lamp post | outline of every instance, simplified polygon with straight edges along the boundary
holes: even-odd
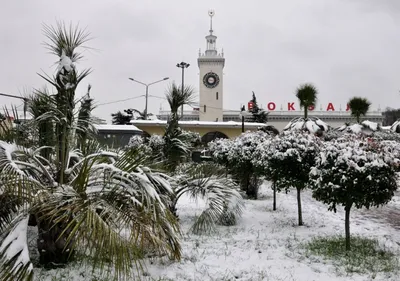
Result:
[[[182,61],[183,62],[177,63],[177,65],[176,66],[182,69],[182,95],[184,91],[184,69],[189,67],[191,65],[187,63]],[[183,116],[183,106],[182,104],[181,111],[181,119]]]
[[[148,84],[141,82],[132,78],[129,78],[129,80],[130,80],[137,83],[144,85],[146,88],[145,103],[144,116],[144,120],[147,120],[148,102],[148,87],[151,85],[164,81],[169,79],[169,77],[166,77],[164,78]]]
[[[244,123],[245,119],[245,116],[249,115],[248,114],[245,109],[245,106],[243,105],[239,114],[240,119],[241,117],[242,125],[242,133],[246,132],[245,131]]]

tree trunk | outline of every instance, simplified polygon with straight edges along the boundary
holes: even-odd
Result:
[[[302,215],[301,198],[301,189],[297,188],[297,195],[298,211],[298,225],[301,226],[303,225]]]
[[[304,106],[304,118],[307,119],[308,115],[308,110],[307,106]]]
[[[277,183],[273,182],[273,209],[275,212],[276,208],[276,184]]]
[[[352,204],[352,202],[345,207],[345,237],[346,251],[349,251],[350,249],[350,211]]]
[[[74,251],[72,250],[73,240],[67,243],[67,239],[69,235],[70,231],[66,231],[63,233],[67,224],[63,224],[59,223],[55,224],[47,220],[39,220],[40,215],[36,217],[38,230],[38,234],[37,245],[40,256],[39,263],[47,268],[55,268],[66,264],[72,259],[74,255]]]

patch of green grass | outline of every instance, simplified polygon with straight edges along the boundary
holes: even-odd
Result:
[[[371,273],[375,274],[379,272],[397,272],[400,268],[399,260],[398,256],[386,248],[381,246],[377,240],[356,236],[351,238],[351,251],[345,251],[345,238],[340,236],[336,237],[319,237],[315,238],[310,242],[305,245],[306,255],[309,257],[313,255],[320,256],[326,259],[332,260],[334,265],[337,267],[343,267],[347,273],[358,273],[362,274],[367,273]]]

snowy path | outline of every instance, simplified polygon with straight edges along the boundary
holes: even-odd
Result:
[[[339,271],[333,266],[331,261],[325,261],[320,257],[307,258],[302,247],[304,243],[317,236],[327,236],[342,235],[344,231],[344,212],[340,209],[336,214],[328,211],[326,205],[316,201],[311,196],[310,191],[306,191],[302,194],[304,227],[297,227],[297,208],[296,195],[293,191],[287,194],[281,193],[277,195],[278,211],[272,211],[272,190],[264,186],[261,191],[261,199],[254,201],[246,201],[246,210],[236,226],[228,227],[218,227],[216,234],[199,236],[185,234],[182,240],[182,261],[175,262],[155,260],[148,263],[145,276],[140,280],[151,281],[206,281],[210,280],[267,281],[362,281],[370,280],[389,281],[400,280],[398,276],[394,274],[387,276],[380,274],[373,279],[371,276],[358,274],[348,275],[343,271]],[[390,248],[398,254],[400,250],[400,236],[398,214],[400,207],[400,197],[396,196],[388,206],[383,208],[367,210],[353,210],[351,216],[351,231],[353,235],[360,235],[378,239],[386,247]],[[55,276],[64,277],[56,279],[62,281],[80,280],[84,281],[94,280],[86,267],[71,267],[66,269],[45,272],[44,276],[34,280],[51,281]],[[178,210],[183,230],[186,233],[193,221],[195,215],[199,213],[203,204],[192,202],[187,198],[183,198],[178,204]],[[109,280],[99,278],[96,280]]]
[[[326,206],[314,200],[309,191],[304,192],[302,197],[305,226],[297,227],[297,206],[295,192],[278,194],[278,211],[272,211],[272,193],[267,187],[262,190],[263,195],[259,201],[246,201],[246,211],[236,227],[218,227],[218,233],[210,236],[186,236],[183,242],[183,258],[181,262],[164,265],[156,264],[149,266],[149,273],[156,281],[158,277],[171,278],[166,280],[238,280],[305,281],[322,280],[326,281],[341,280],[372,280],[369,276],[354,275],[348,276],[343,272],[337,272],[329,262],[318,258],[306,259],[302,253],[302,244],[314,237],[340,235],[344,233],[344,212],[340,209],[336,214],[328,211]],[[400,243],[400,232],[386,222],[386,212],[397,210],[398,205],[392,204],[385,209],[372,209],[367,212],[363,210],[354,210],[351,217],[351,233],[378,239],[386,246],[398,252]],[[179,207],[181,220],[186,230],[197,209],[195,203],[187,201],[180,203]],[[374,280],[399,280],[398,276],[385,276],[377,276]]]

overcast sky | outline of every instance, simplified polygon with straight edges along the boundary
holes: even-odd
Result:
[[[77,66],[80,70],[91,66],[94,72],[81,83],[77,93],[78,97],[84,95],[88,83],[92,85],[91,93],[98,105],[145,94],[145,87],[128,80],[128,76],[149,83],[168,76],[170,80],[149,87],[150,95],[163,97],[166,89],[172,81],[181,82],[181,70],[175,66],[180,60],[192,64],[185,72],[185,84],[190,84],[198,91],[199,85],[197,61],[199,48],[205,49],[205,37],[209,29],[209,18],[207,13],[210,8],[215,10],[213,25],[219,49],[223,48],[226,60],[224,72],[224,109],[237,109],[250,99],[252,90],[256,93],[258,100],[264,107],[270,100],[287,107],[287,102],[295,101],[294,93],[297,86],[305,82],[314,83],[319,91],[319,103],[325,107],[332,100],[337,110],[341,103],[343,109],[350,96],[366,96],[372,103],[372,109],[400,106],[400,0],[248,0],[244,1],[220,0],[189,1],[185,0],[92,0],[70,1],[18,0],[20,1],[2,1],[0,11],[0,92],[19,95],[46,84],[37,72],[54,74],[57,57],[48,54],[42,44],[45,39],[42,30],[42,24],[54,25],[57,20],[74,23],[87,28],[93,38],[87,45],[95,49],[84,51],[85,59]],[[95,111],[96,115],[109,121],[111,113],[131,107],[143,110],[145,99],[141,97],[133,100],[105,105],[99,105]],[[149,98],[149,111],[157,114],[161,104],[167,110],[167,103],[157,98]],[[0,97],[0,105],[22,104],[12,99]]]

